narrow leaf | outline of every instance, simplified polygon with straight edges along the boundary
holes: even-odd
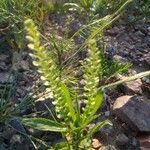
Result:
[[[111,121],[106,120],[105,121],[97,123],[91,130],[90,128],[90,130],[86,136],[85,138],[89,138],[96,132],[100,130],[103,126],[108,125],[113,125],[109,122]]]
[[[98,92],[95,97],[95,102],[93,106],[92,103],[90,107],[93,107],[89,110],[91,110],[90,113],[90,115],[87,113],[89,108],[86,108],[85,106],[85,110],[83,114],[83,119],[84,117],[83,122],[87,122],[88,119],[89,121],[89,117],[90,119],[92,115],[93,116],[97,111],[101,105],[103,100],[103,92],[102,91],[98,91]]]
[[[66,132],[67,130],[67,128],[66,128],[61,124],[57,122],[53,121],[49,119],[41,118],[24,118],[20,121],[22,121],[22,123],[33,128],[44,131],[48,131],[61,132]]]
[[[73,120],[74,122],[76,120],[76,116],[73,106],[71,98],[69,91],[65,85],[66,84],[61,84],[61,88],[64,96],[64,100],[66,101],[66,105],[67,105],[70,113]]]

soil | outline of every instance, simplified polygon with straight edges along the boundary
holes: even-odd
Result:
[[[150,24],[143,21],[138,22],[131,26],[122,23],[122,18],[105,31],[104,42],[106,46],[106,50],[109,54],[113,51],[113,57],[117,59],[123,63],[125,62],[129,62],[133,64],[129,72],[131,74],[135,74],[140,72],[145,71],[150,69]],[[106,92],[106,99],[105,106],[102,112],[104,119],[110,119],[114,125],[111,127],[109,126],[96,133],[93,137],[93,141],[92,145],[93,149],[98,150],[106,149],[131,150],[140,150],[140,146],[139,141],[137,137],[137,133],[134,133],[127,125],[116,118],[112,112],[112,107],[115,100],[119,97],[126,94],[120,88],[119,86],[114,89]],[[10,50],[5,52],[1,51],[0,58],[0,75],[10,73],[11,66],[17,64],[19,67],[19,72],[17,72],[16,85],[16,91],[11,100],[14,103],[20,103],[25,96],[29,93],[44,94],[44,88],[40,79],[40,76],[32,65],[30,56],[28,54],[27,49],[21,51],[19,55],[19,59],[16,63],[12,61],[12,53],[10,53]],[[12,127],[0,125],[0,150],[29,150],[34,149],[30,139],[24,135],[18,133],[15,129],[26,134],[30,134],[47,142],[52,145],[57,142],[62,140],[61,135],[51,132],[43,132],[28,128],[23,127],[22,125],[15,120],[15,124],[11,123]],[[56,13],[47,18],[44,25],[43,31],[46,37],[50,36],[52,31],[56,31],[61,38],[64,35],[65,29],[69,27],[66,25],[66,21],[69,16],[65,14],[58,14]],[[49,107],[53,107],[49,99],[43,99],[45,100],[36,101],[35,105],[31,105],[31,107],[25,108],[21,111],[21,115],[29,115],[35,116],[37,111],[41,116],[47,116],[47,114],[43,111],[46,110],[44,103],[46,103]],[[142,78],[143,90],[142,95],[137,95],[145,100],[150,100],[150,77]],[[84,19],[73,15],[71,17],[76,18],[75,21],[70,24],[70,36],[73,35],[84,22]],[[116,142],[117,136],[124,134],[128,137],[122,136],[127,141],[124,145],[118,145]],[[4,81],[4,76],[0,76],[0,81]],[[41,144],[37,144],[38,148],[42,150]],[[0,82],[1,88],[5,83]]]

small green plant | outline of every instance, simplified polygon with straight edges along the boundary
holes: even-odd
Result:
[[[103,35],[104,30],[108,28],[111,24],[119,18],[121,14],[124,10],[126,6],[132,2],[132,0],[126,0],[117,7],[113,13],[103,16],[105,17],[100,17],[96,15],[95,15],[91,17],[90,15],[86,17],[87,23],[80,28],[73,36],[72,38],[77,37],[79,37],[84,40],[84,43],[82,43],[80,48],[64,62],[65,66],[67,66],[74,56],[84,49],[91,39],[96,39],[96,41],[102,40],[101,39]],[[65,4],[66,6],[71,5],[69,4]]]
[[[0,32],[3,32],[1,33],[8,36],[6,38],[11,47],[15,47],[15,49],[19,49],[23,47],[24,45],[24,37],[23,39],[24,34],[23,21],[25,18],[31,18],[36,22],[43,21],[44,18],[46,13],[47,9],[42,0],[2,0],[0,2],[0,17],[1,15],[0,22]],[[11,42],[14,40],[15,40],[15,42]]]
[[[53,148],[49,146],[49,149],[53,149],[57,150],[61,149],[68,150],[91,149],[90,140],[94,132],[95,132],[105,125],[110,123],[109,121],[105,121],[97,123],[93,128],[88,129],[89,124],[94,120],[100,116],[99,114],[95,114],[101,105],[103,100],[103,89],[112,87],[122,83],[150,74],[150,71],[142,73],[108,85],[103,86],[99,86],[100,77],[102,76],[101,71],[99,71],[103,69],[102,64],[100,57],[100,52],[97,47],[95,40],[90,40],[87,44],[88,53],[88,57],[83,61],[81,69],[84,73],[83,77],[85,84],[83,88],[80,88],[84,91],[82,92],[77,88],[76,92],[75,90],[72,97],[70,93],[70,84],[64,80],[62,75],[62,71],[57,64],[53,55],[52,51],[48,51],[45,47],[40,44],[40,34],[37,30],[37,28],[34,24],[32,20],[26,20],[25,25],[27,33],[27,38],[30,42],[27,46],[34,52],[30,55],[34,58],[33,64],[38,67],[38,71],[44,76],[40,77],[43,79],[45,84],[47,87],[47,92],[53,96],[53,103],[55,107],[56,117],[53,116],[53,119],[39,118],[25,118],[21,119],[23,124],[40,130],[47,131],[61,132],[65,142],[57,143]],[[82,109],[80,105],[81,99],[86,106]],[[47,109],[50,111],[50,108]]]
[[[89,15],[93,15],[92,16],[97,14],[101,17],[103,17],[109,14],[111,14],[118,10],[118,8],[126,2],[128,1],[126,0],[117,0],[119,1],[111,0],[79,0],[81,1],[77,0],[69,0],[68,2],[64,4],[64,7],[70,10],[72,10],[77,11],[81,13],[85,13]]]
[[[30,40],[29,48],[33,50],[32,57],[38,60],[32,63],[40,68],[37,70],[43,75],[42,79],[44,79],[47,86],[47,90],[51,93],[52,91],[53,97],[53,103],[55,107],[57,118],[53,120],[40,118],[34,118],[30,119],[26,118],[21,121],[28,126],[32,126],[32,127],[46,131],[51,131],[62,132],[63,136],[66,141],[62,144],[59,143],[56,147],[62,145],[64,149],[72,149],[76,150],[82,148],[87,149],[85,148],[90,148],[90,143],[89,141],[92,134],[104,125],[110,123],[106,121],[99,123],[93,128],[85,134],[87,125],[100,115],[95,115],[95,114],[102,102],[103,96],[103,92],[98,89],[99,75],[99,70],[101,66],[99,64],[100,60],[98,54],[99,53],[97,48],[95,42],[92,42],[88,45],[89,49],[90,58],[87,58],[83,66],[85,71],[84,76],[85,80],[87,83],[84,89],[86,91],[78,97],[76,92],[76,96],[71,96],[68,88],[69,84],[65,82],[62,76],[60,68],[58,68],[54,60],[53,55],[42,46],[40,46],[40,35],[36,28],[34,24],[30,19],[25,22],[27,32],[28,34],[27,39]],[[86,97],[84,103],[86,103],[86,107],[81,112],[79,97],[83,97],[85,95]],[[95,64],[98,68],[94,68]],[[95,63],[92,66],[91,63]]]
[[[126,12],[126,16],[129,12],[131,15],[127,17],[130,18],[127,20],[129,20],[128,22],[132,24],[133,22],[133,25],[136,21],[137,22],[141,20],[144,20],[145,22],[149,21],[150,13],[150,4],[149,0],[134,0],[132,4],[131,6],[130,4],[130,6]]]
[[[22,102],[17,104],[18,103],[13,102],[13,99],[15,95],[16,91],[16,86],[14,85],[5,85],[3,88],[1,87],[2,88],[0,92],[1,92],[0,97],[0,123],[3,124],[7,124],[11,121],[10,120],[19,115],[20,111],[24,109],[25,108],[27,108],[31,103],[31,99],[30,101],[28,96],[26,96],[26,97],[22,99]]]

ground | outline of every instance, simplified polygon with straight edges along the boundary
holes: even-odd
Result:
[[[113,122],[113,126],[109,126],[104,128],[100,131],[95,134],[92,140],[92,145],[93,149],[100,150],[104,149],[133,150],[140,150],[140,148],[144,150],[144,148],[150,149],[150,137],[146,135],[150,134],[150,129],[146,132],[138,130],[134,130],[130,127],[129,122],[124,121],[116,114],[114,114],[114,103],[118,97],[125,95],[129,95],[131,96],[135,95],[143,102],[150,103],[150,77],[146,77],[133,82],[130,84],[125,84],[116,88],[112,90],[106,91],[106,97],[104,105],[101,111],[105,119],[109,119]],[[149,23],[144,21],[138,22],[131,26],[126,24],[122,24],[122,18],[115,23],[110,28],[105,31],[104,42],[106,46],[109,53],[112,49],[114,52],[113,57],[123,63],[127,62],[131,62],[133,64],[129,72],[131,74],[135,74],[140,72],[145,71],[150,69],[150,28]],[[13,102],[16,103],[20,102],[25,95],[30,91],[34,92],[38,89],[37,93],[41,94],[44,90],[42,86],[38,75],[31,63],[31,59],[26,49],[21,52],[21,54],[19,62],[15,62],[19,65],[19,71],[17,75],[18,77],[16,82],[17,86],[16,93],[12,99]],[[22,149],[27,150],[32,149],[32,145],[30,141],[27,137],[21,135],[16,131],[11,129],[10,127],[0,126],[0,149],[3,150],[14,150],[12,149],[18,150]],[[57,30],[60,37],[64,33],[65,23],[65,15],[58,14],[54,14],[45,20],[44,32],[46,36],[49,36],[52,30]],[[5,51],[0,54],[0,86],[4,85],[8,82],[7,78],[10,72],[10,68],[12,67],[12,55],[9,51]],[[54,133],[45,133],[35,130],[31,129],[27,129],[27,133],[29,133],[37,137],[47,141],[50,145],[58,141],[61,141],[61,135]],[[51,103],[47,100],[48,101],[40,101],[36,102],[34,108],[29,108],[21,113],[27,115],[33,112],[33,116],[36,111],[38,111],[42,114],[45,109],[44,102],[51,107]],[[73,34],[79,27],[81,22],[79,18],[79,21],[75,21],[72,24],[70,34]],[[22,130],[23,126],[16,122],[14,127],[17,127],[17,130]],[[12,77],[12,80],[8,81],[11,83],[14,77]],[[123,76],[119,77],[117,78],[122,78]],[[141,111],[145,108],[141,108]],[[24,145],[22,148],[22,144]]]

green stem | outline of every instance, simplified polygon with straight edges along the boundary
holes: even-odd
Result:
[[[111,88],[118,85],[123,83],[132,81],[143,77],[148,76],[150,75],[150,71],[147,71],[140,73],[130,77],[126,77],[123,79],[113,83],[100,87],[100,89]]]

